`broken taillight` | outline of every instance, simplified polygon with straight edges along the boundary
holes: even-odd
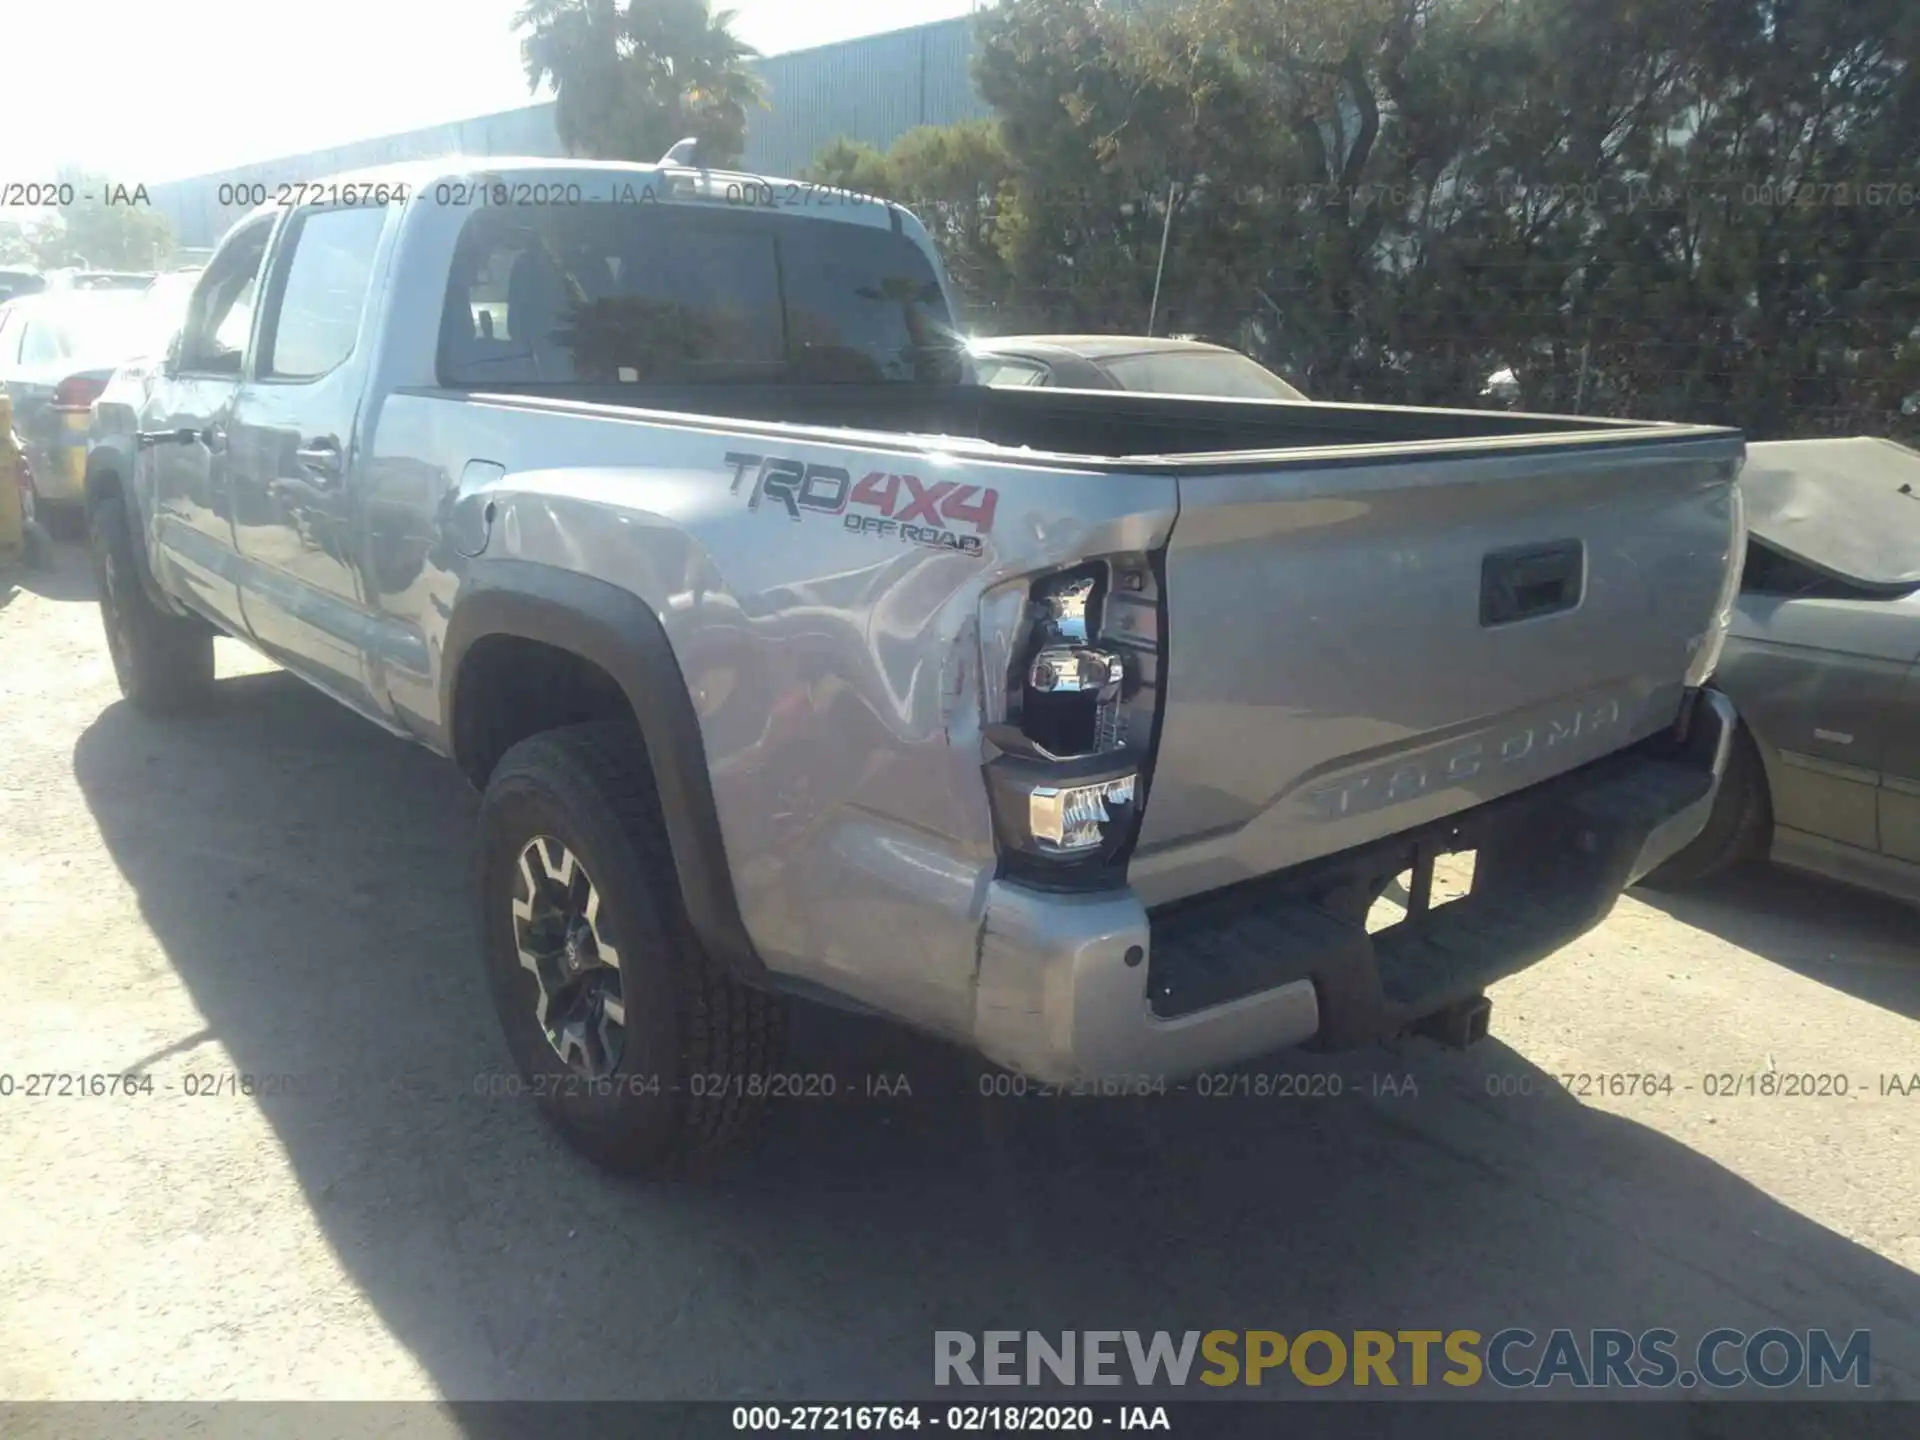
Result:
[[[982,610],[989,676],[987,739],[992,750],[986,768],[1005,871],[1033,883],[1075,887],[1119,883],[1138,828],[1159,708],[1160,646],[1160,586],[1150,556],[1113,556],[1005,587],[986,596]]]

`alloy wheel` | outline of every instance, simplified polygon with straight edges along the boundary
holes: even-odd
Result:
[[[624,1045],[626,1014],[618,951],[607,939],[602,926],[602,897],[583,864],[565,844],[549,836],[531,839],[518,856],[518,882],[511,907],[519,964],[533,976],[537,985],[536,1020],[557,1055],[575,1075],[597,1080],[610,1076],[619,1065]]]

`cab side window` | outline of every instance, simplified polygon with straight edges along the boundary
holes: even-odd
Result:
[[[262,360],[257,370],[262,379],[315,380],[338,368],[353,352],[387,212],[376,206],[307,211],[296,220],[288,238],[291,260],[276,262],[276,289],[262,337]]]
[[[189,373],[239,378],[250,332],[260,272],[272,226],[272,217],[266,217],[234,236],[209,265],[189,303],[187,320],[180,338],[178,370]]]

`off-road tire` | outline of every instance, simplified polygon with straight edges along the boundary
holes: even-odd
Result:
[[[546,732],[514,745],[502,758],[486,786],[480,810],[477,887],[485,961],[497,1012],[523,1087],[570,1144],[598,1165],[625,1174],[664,1178],[701,1173],[746,1139],[764,1103],[767,1077],[780,1054],[785,1014],[781,997],[740,983],[709,960],[687,921],[645,745],[636,726],[594,722]],[[522,851],[539,837],[551,837],[572,852],[598,892],[601,923],[618,954],[625,1018],[622,1052],[607,1082],[582,1079],[562,1061],[535,1014],[540,985],[520,961],[513,914]]]
[[[1744,723],[1736,729],[1726,769],[1708,819],[1699,836],[1638,882],[1649,889],[1672,891],[1693,887],[1763,857],[1771,834],[1772,814],[1763,761]]]
[[[197,618],[176,616],[158,608],[144,589],[137,566],[134,535],[123,498],[111,494],[98,500],[89,511],[89,546],[95,583],[112,661],[121,692],[136,707],[152,713],[174,713],[204,702],[213,690],[215,676],[213,631]]]

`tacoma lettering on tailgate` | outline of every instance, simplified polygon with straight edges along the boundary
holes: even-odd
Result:
[[[915,475],[873,471],[856,482],[845,468],[788,458],[728,452],[724,459],[732,474],[730,493],[738,494],[750,473],[754,478],[747,504],[750,511],[758,511],[764,501],[777,502],[794,522],[811,513],[843,516],[844,529],[858,533],[977,556],[983,554],[982,536],[991,532],[998,501],[995,489],[951,481],[925,482]]]
[[[1617,725],[1624,716],[1620,700],[1611,697],[1494,737],[1486,737],[1461,744],[1449,752],[1400,759],[1308,792],[1305,797],[1324,818],[1333,819],[1381,809],[1453,784],[1464,782],[1483,772],[1520,763],[1574,740]]]

